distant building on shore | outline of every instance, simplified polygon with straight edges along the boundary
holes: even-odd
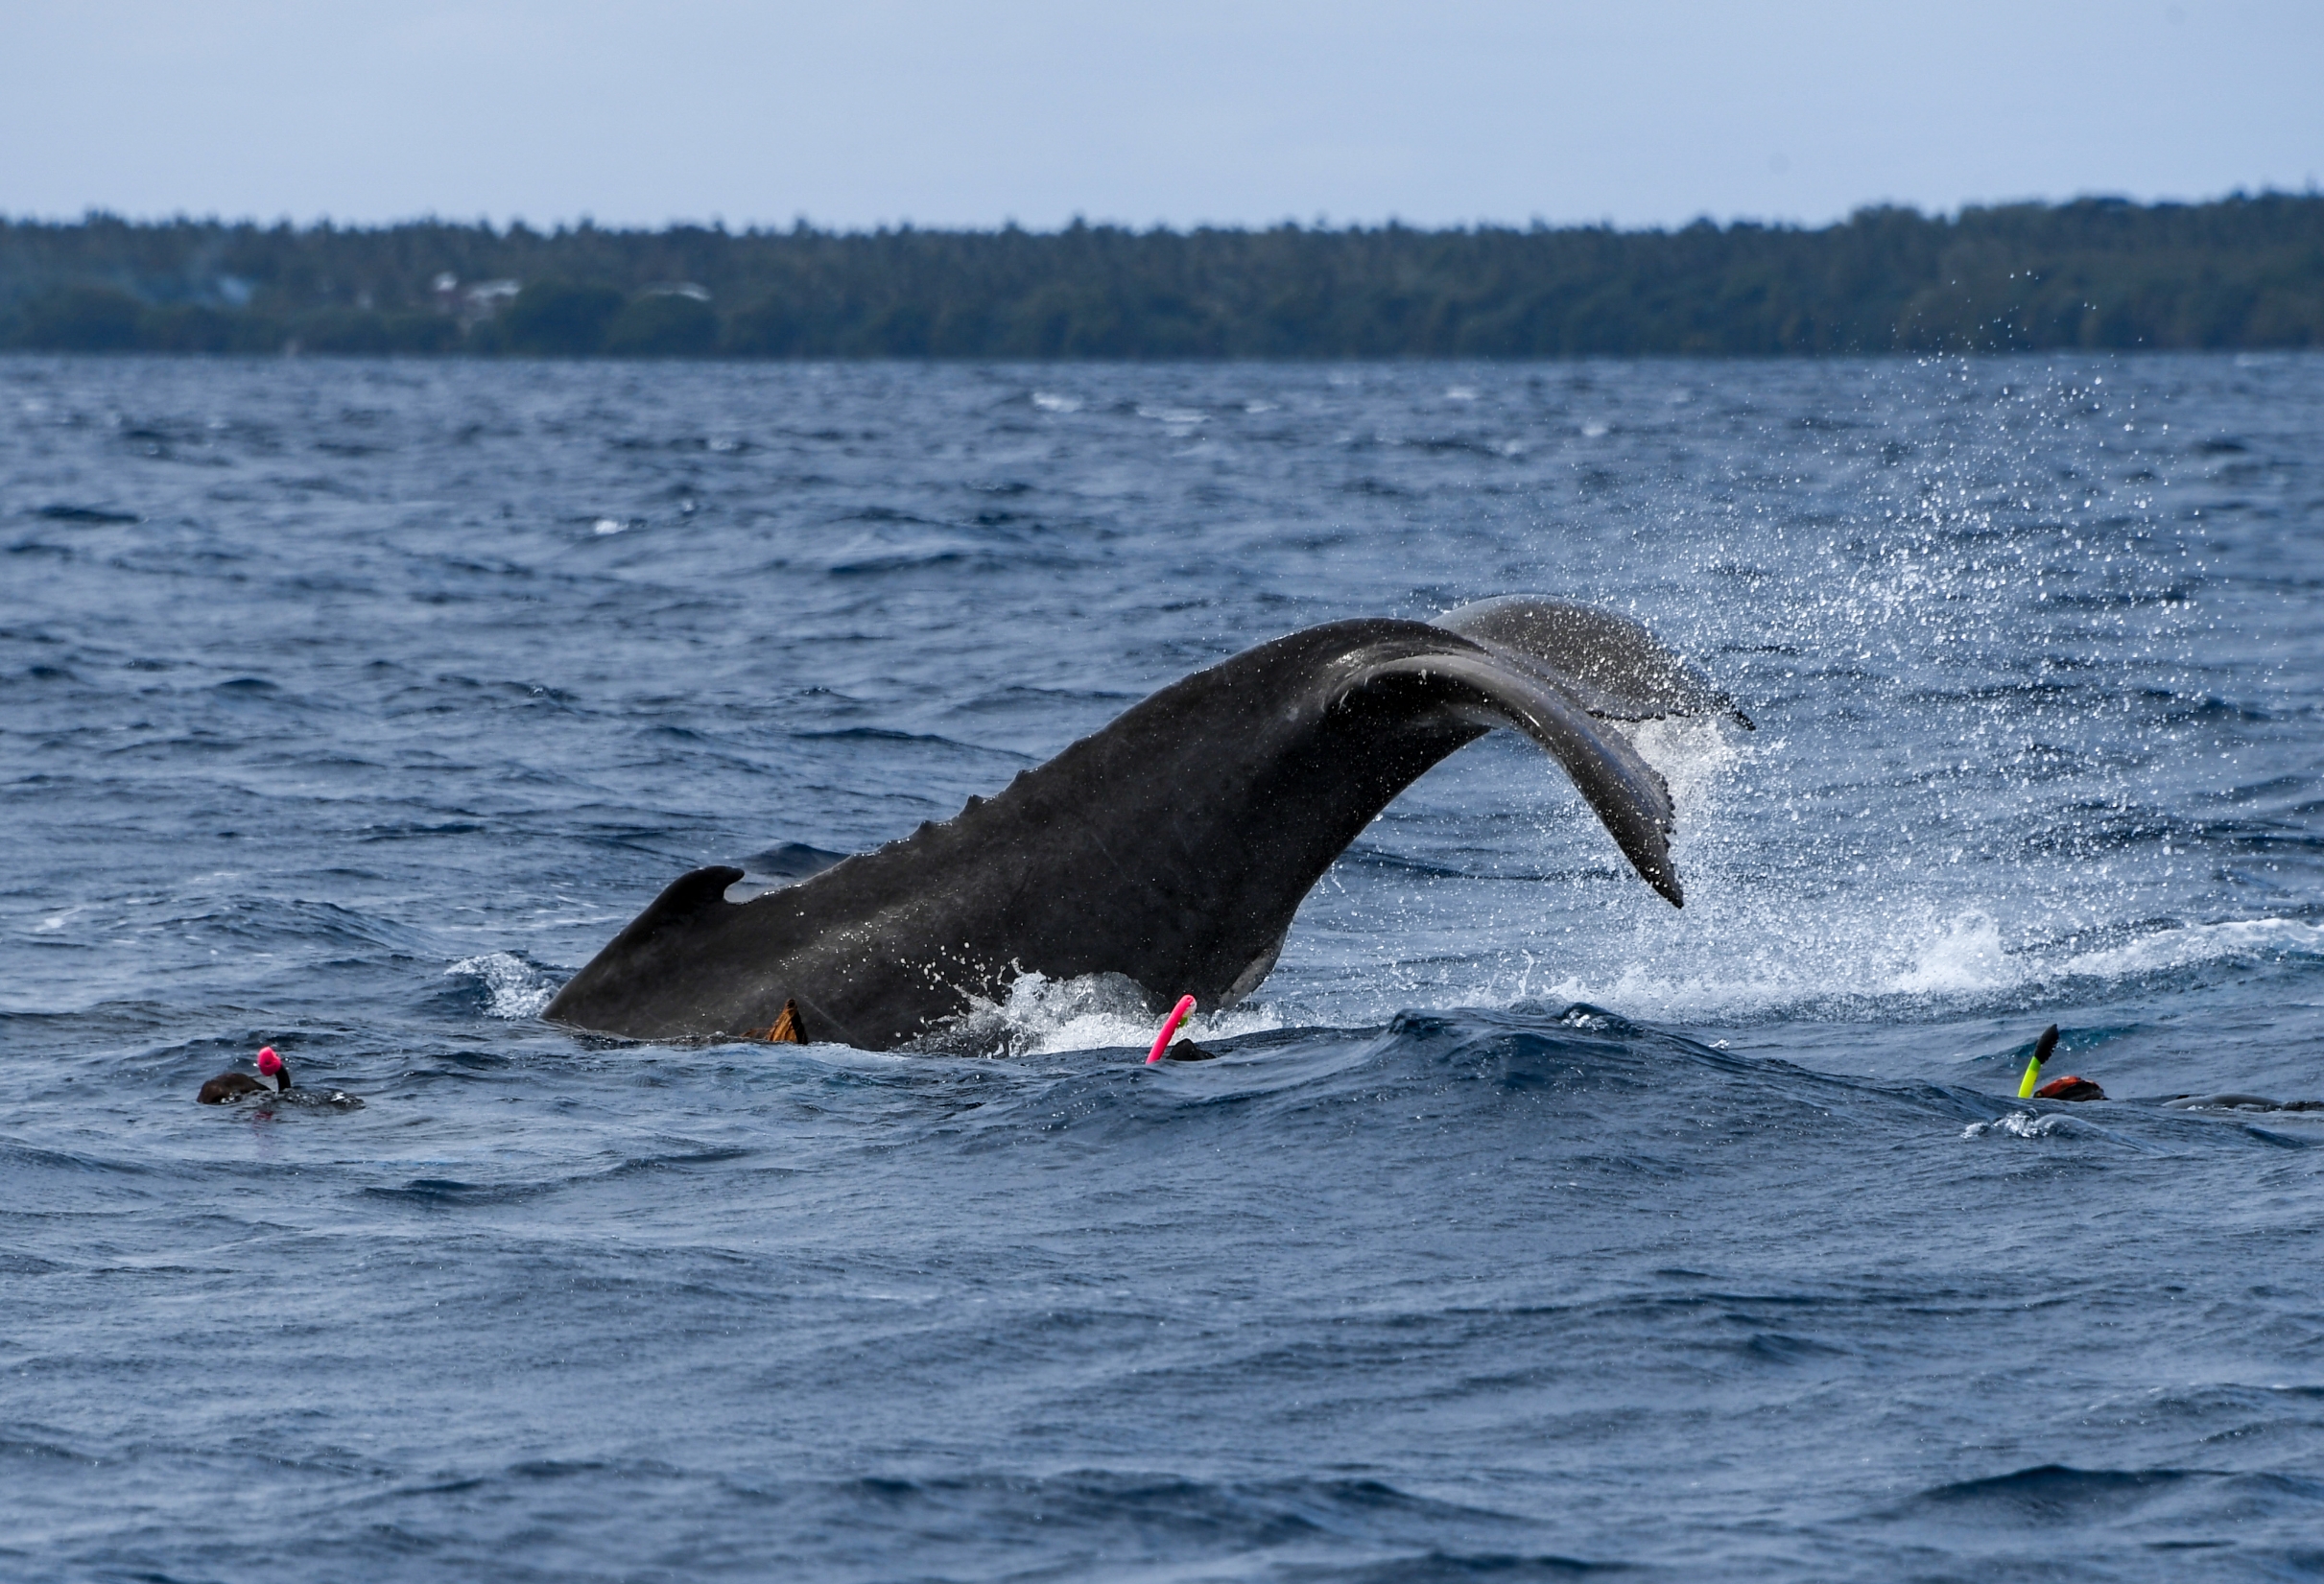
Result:
[[[463,287],[457,274],[445,271],[433,279],[433,291],[438,310],[459,319],[463,329],[475,323],[494,319],[521,292],[521,283],[515,279],[500,278],[472,283]]]

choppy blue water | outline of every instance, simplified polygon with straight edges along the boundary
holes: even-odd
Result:
[[[2324,1572],[2324,1119],[2155,1104],[2191,1091],[2324,1099],[2324,357],[1513,366],[703,367],[0,360],[0,1575],[39,1579],[1551,1578],[1605,1567],[1673,1577],[2274,1577]],[[551,990],[675,874],[791,841],[854,851],[949,814],[1189,670],[1300,626],[1520,590],[1631,609],[1731,687],[1761,726],[1645,729],[1680,797],[1683,913],[1637,882],[1548,761],[1506,737],[1464,750],[1397,803],[1312,896],[1260,997],[1192,1030],[1227,1060],[1143,1071],[1144,1022],[1085,985],[1029,985],[980,1024],[1000,1059],[588,1042],[534,1019]],[[267,1040],[361,1111],[197,1107],[195,1087]],[[2048,1022],[2108,1103],[2016,1102],[2017,1066]]]

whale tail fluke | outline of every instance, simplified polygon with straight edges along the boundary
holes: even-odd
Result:
[[[1506,664],[1500,654],[1445,652],[1389,660],[1360,673],[1355,685],[1371,690],[1412,690],[1467,723],[1481,728],[1510,727],[1526,735],[1558,761],[1641,876],[1675,907],[1683,907],[1683,891],[1668,848],[1675,819],[1666,783],[1620,732],[1601,725],[1570,693],[1543,675]]]

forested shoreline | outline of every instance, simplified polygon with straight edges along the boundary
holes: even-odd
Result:
[[[2270,348],[2324,345],[2324,196],[2266,193],[2195,204],[2138,204],[2113,200],[1971,208],[1950,217],[1883,206],[1818,229],[1700,222],[1679,229],[1318,227],[1148,230],[1078,224],[1059,231],[620,229],[411,223],[377,227],[128,221],[96,213],[73,224],[0,220],[0,348],[62,351],[793,358],[1159,359],[1544,358],[1605,355],[1763,356],[2066,348]]]

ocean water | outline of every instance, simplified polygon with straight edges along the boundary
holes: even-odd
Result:
[[[2324,1096],[2324,357],[1500,366],[919,367],[0,359],[0,1576],[32,1579],[1538,1579],[1609,1569],[1672,1578],[2278,1578],[2324,1572],[2324,1113],[2165,1104],[2178,1095]],[[1260,994],[1192,1028],[1223,1060],[1146,1071],[1147,1016],[1097,984],[1028,982],[974,1022],[970,1055],[621,1044],[538,1022],[547,996],[671,877],[792,842],[854,852],[947,815],[1192,669],[1307,624],[1530,590],[1629,610],[1728,686],[1759,724],[1642,727],[1679,799],[1683,912],[1638,882],[1550,762],[1504,734],[1463,750],[1396,802],[1314,892]],[[195,1105],[195,1088],[266,1042],[361,1107]],[[2024,1054],[2049,1022],[2104,1103],[2015,1100]]]

